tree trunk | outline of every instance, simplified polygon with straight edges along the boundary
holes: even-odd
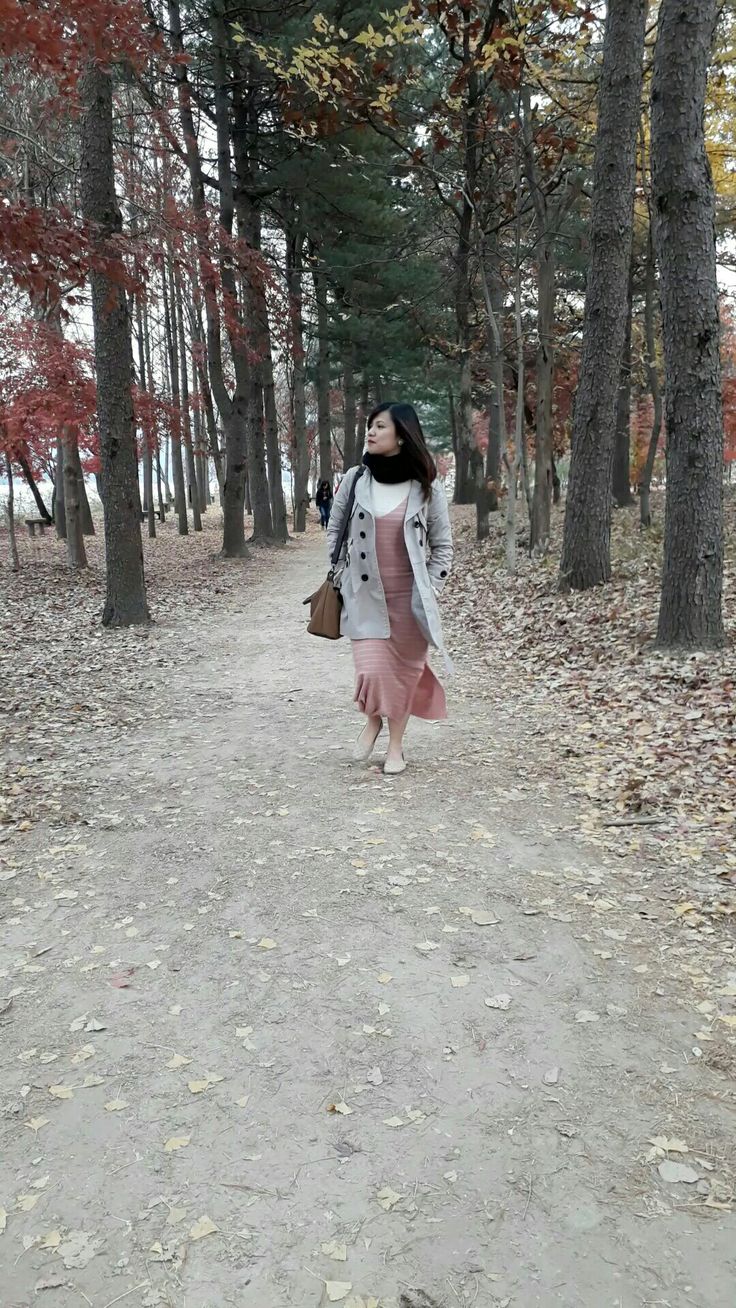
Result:
[[[609,0],[603,45],[603,58],[598,97],[598,113],[591,221],[591,255],[585,302],[581,372],[574,408],[571,461],[560,575],[561,587],[583,590],[610,580],[611,470],[615,429],[615,407],[626,320],[628,274],[631,257],[637,135],[640,115],[646,0]]]
[[[646,460],[639,485],[640,505],[640,525],[642,529],[651,527],[650,493],[652,477],[662,429],[663,403],[656,354],[655,302],[656,296],[656,268],[654,252],[652,220],[650,213],[645,281],[645,345],[647,378],[653,402],[653,419]]]
[[[330,409],[330,375],[329,322],[327,298],[327,280],[322,266],[316,266],[313,273],[317,311],[318,358],[317,363],[317,415],[319,450],[319,479],[328,481],[332,485],[333,478]]]
[[[501,410],[504,403],[504,358],[502,320],[504,293],[498,265],[497,251],[492,264],[486,274],[489,278],[489,288],[494,315],[498,324],[498,348],[495,334],[491,332],[488,339],[490,372],[490,381],[488,407],[489,423],[485,473],[489,513],[499,511],[502,476],[502,430],[506,425],[501,420]]]
[[[546,234],[539,244],[537,331],[538,338],[536,359],[537,389],[535,440],[535,477],[532,507],[530,548],[541,554],[548,549],[551,527],[553,419],[554,338],[556,293],[554,247]]]
[[[629,277],[628,300],[624,342],[620,371],[616,408],[616,424],[612,482],[613,499],[617,507],[622,508],[630,506],[634,501],[631,492],[631,462],[630,439],[632,325],[633,289],[633,265]]]
[[[164,315],[164,324],[169,360],[169,375],[173,413],[170,447],[170,454],[174,488],[174,506],[178,522],[178,531],[181,536],[189,535],[187,506],[182,456],[182,436],[183,414],[180,384],[180,357],[173,272],[173,261],[169,254],[168,267],[168,291],[166,271],[163,265],[161,269]]]
[[[202,531],[202,526],[199,497],[199,487],[196,470],[191,428],[191,414],[189,402],[189,367],[187,343],[184,325],[181,279],[175,270],[173,291],[175,303],[178,332],[181,385],[182,426],[186,461],[189,498],[193,514],[194,531]]]
[[[151,445],[151,431],[143,429],[142,434],[144,486],[144,511],[147,516],[147,525],[149,538],[156,538],[155,512],[153,490],[153,453]],[[139,364],[139,380],[141,389],[151,394],[152,388],[152,379],[150,369],[150,354],[147,359],[146,333],[144,331],[144,319],[141,295],[136,295],[136,318]]]
[[[704,135],[704,107],[713,36],[719,6],[716,0],[685,5],[681,0],[661,0],[652,84],[652,182],[656,245],[660,274],[665,370],[665,407],[667,483],[662,584],[657,640],[660,648],[700,649],[720,646],[724,640],[722,613],[723,555],[723,437],[714,192]]]
[[[90,275],[96,363],[98,421],[101,457],[106,558],[106,599],[102,617],[103,625],[125,626],[150,622],[146,598],[138,503],[134,416],[132,405],[129,325],[121,265],[116,279],[93,265]],[[113,145],[112,83],[110,74],[91,64],[84,72],[81,82],[83,109],[81,152],[81,194],[83,219],[92,226],[94,248],[120,266],[120,254],[109,242],[122,231],[122,219],[115,194]]]
[[[8,495],[6,507],[8,525],[11,565],[11,570],[17,573],[19,569],[19,558],[15,527],[14,504],[14,487],[12,467],[10,456],[6,454],[6,461],[8,488]]]
[[[286,230],[287,274],[290,308],[292,368],[292,454],[294,510],[294,530],[303,533],[306,529],[306,517],[309,500],[309,453],[306,420],[306,389],[303,310],[303,239],[297,216],[293,214]]]
[[[29,463],[23,454],[19,454],[17,460],[26,481],[32,494],[38,509],[39,517],[50,526],[54,520],[53,514],[49,514],[34,477]]]
[[[66,510],[66,529],[67,557],[70,568],[80,570],[87,567],[87,561],[83,533],[82,513],[79,489],[81,478],[77,471],[78,455],[78,448],[76,449],[77,459],[74,458],[76,439],[75,434],[69,433],[65,442],[64,471],[64,494]]]
[[[356,449],[357,445],[355,367],[355,344],[351,341],[345,345],[343,357],[344,430],[343,453],[343,471],[347,471],[351,467],[355,466],[358,461]]]
[[[62,439],[58,437],[56,445],[56,460],[54,485],[55,489],[54,508],[54,517],[57,539],[65,541],[67,532],[66,517],[64,471],[65,448]]]

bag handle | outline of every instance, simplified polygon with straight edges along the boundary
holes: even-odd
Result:
[[[361,464],[353,480],[350,490],[346,515],[340,536],[332,555],[331,559],[332,571],[336,567],[346,540],[354,505],[357,482],[363,474],[365,470],[365,466]]]

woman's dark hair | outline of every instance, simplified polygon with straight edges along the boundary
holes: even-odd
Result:
[[[382,412],[388,412],[394,423],[397,435],[403,442],[401,453],[409,463],[411,478],[419,482],[423,490],[424,498],[428,500],[432,483],[437,478],[437,469],[433,458],[428,448],[418,415],[412,405],[405,403],[384,402],[376,406],[370,414],[367,421],[368,428],[375,417]]]

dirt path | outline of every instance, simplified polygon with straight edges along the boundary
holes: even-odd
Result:
[[[662,937],[629,862],[613,866],[560,830],[566,819],[556,796],[524,779],[533,737],[497,706],[455,693],[450,724],[412,728],[409,773],[393,781],[345,762],[358,725],[350,702],[351,650],[305,637],[301,601],[322,569],[319,544],[290,548],[223,619],[153,631],[148,639],[178,650],[178,664],[143,688],[157,709],[150,726],[121,734],[105,757],[75,741],[84,827],[29,832],[24,871],[2,886],[5,951],[0,977],[1,1072],[0,1255],[3,1307],[308,1308],[330,1302],[401,1307],[727,1308],[736,1282],[733,1215],[727,1211],[727,1141],[734,1136],[732,1082],[696,1055],[692,1014],[662,981]],[[667,1181],[658,1169],[666,1163],[687,1167],[688,1182]]]

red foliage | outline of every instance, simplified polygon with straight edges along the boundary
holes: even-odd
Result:
[[[82,451],[93,458],[97,456],[96,389],[92,374],[91,352],[87,347],[65,340],[59,332],[47,324],[28,319],[7,330],[3,341],[1,363],[3,379],[0,395],[0,448],[13,458],[24,452],[33,466],[40,467],[53,458],[57,439],[78,442]]]

